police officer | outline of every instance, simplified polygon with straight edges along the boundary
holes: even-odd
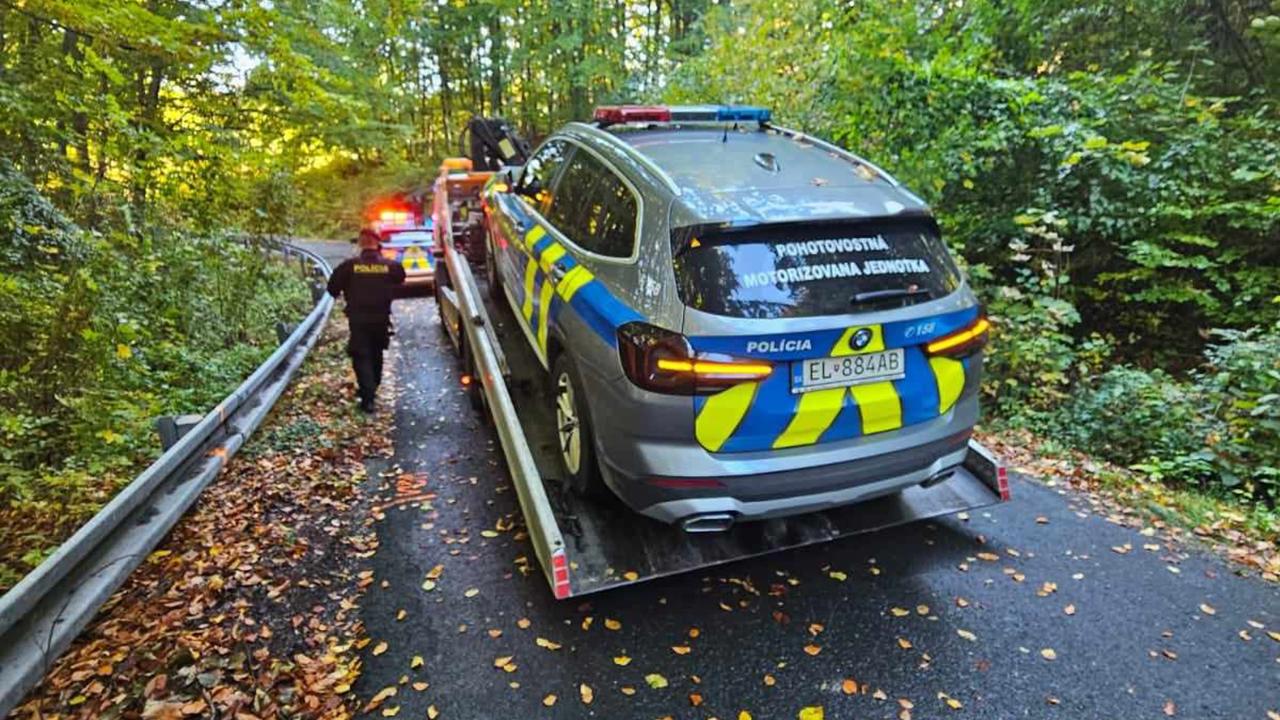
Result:
[[[380,240],[376,232],[366,229],[358,236],[359,256],[344,261],[332,272],[327,287],[328,293],[336,298],[345,293],[347,314],[350,333],[348,348],[356,375],[360,409],[365,412],[373,412],[375,395],[381,379],[384,352],[389,345],[391,304],[395,289],[405,282],[406,273],[399,263],[383,258],[379,252]]]

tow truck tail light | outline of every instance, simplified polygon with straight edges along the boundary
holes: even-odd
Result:
[[[617,333],[621,363],[628,378],[639,387],[659,393],[690,395],[715,392],[743,382],[761,380],[769,376],[774,366],[764,361],[739,359],[721,355],[695,354],[687,339],[681,334],[641,322],[633,322],[622,326]]]
[[[933,356],[963,357],[974,353],[984,347],[990,336],[990,321],[984,316],[979,316],[973,323],[958,331],[934,340],[925,345],[925,350],[928,355]]]

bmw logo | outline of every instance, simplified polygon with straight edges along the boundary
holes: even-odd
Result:
[[[873,331],[869,328],[860,328],[854,332],[849,341],[850,347],[854,350],[861,350],[867,347],[870,343],[873,337]]]

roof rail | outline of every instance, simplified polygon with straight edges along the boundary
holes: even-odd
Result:
[[[634,160],[656,175],[674,194],[681,195],[681,189],[671,176],[649,158],[630,145],[622,141],[616,136],[590,124],[579,122],[570,122],[567,126],[606,143],[626,156]]]
[[[853,162],[869,168],[884,178],[893,186],[900,187],[901,183],[894,177],[882,168],[860,156],[836,145],[811,135],[792,129],[771,124],[766,127],[799,141],[807,142]]]

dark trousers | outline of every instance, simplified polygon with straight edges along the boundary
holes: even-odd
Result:
[[[362,402],[369,403],[373,401],[382,377],[383,355],[389,344],[389,322],[385,320],[372,321],[349,319],[350,334],[348,347],[356,377],[359,397]]]

